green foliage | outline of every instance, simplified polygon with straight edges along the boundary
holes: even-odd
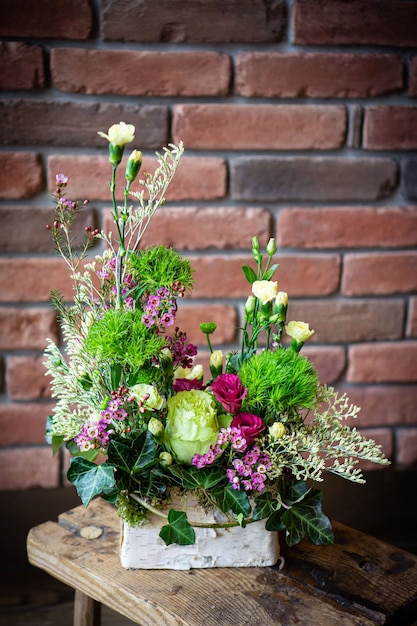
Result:
[[[195,543],[195,532],[193,528],[189,523],[185,512],[177,511],[171,508],[168,514],[168,524],[162,527],[159,535],[167,545],[175,543],[179,545],[191,545]]]
[[[184,258],[173,249],[159,245],[145,250],[131,253],[129,261],[133,276],[139,284],[140,295],[146,292],[155,293],[159,287],[165,287],[170,288],[172,284],[177,283],[187,289],[192,287],[193,283],[193,272],[190,261]]]
[[[114,476],[114,468],[108,462],[98,465],[80,456],[71,459],[71,463],[67,473],[68,480],[73,483],[84,506],[88,506],[92,499],[100,495],[106,494],[113,490],[115,485]]]
[[[142,313],[138,310],[110,309],[103,314],[102,318],[98,320],[90,327],[85,342],[85,352],[92,354],[97,360],[101,360],[119,363],[132,369],[137,369],[150,361],[154,356],[158,355],[164,344],[164,338],[155,334],[152,330],[147,328],[142,322]]]
[[[244,361],[239,373],[242,383],[248,390],[243,406],[244,410],[262,415],[268,420],[273,420],[277,414],[281,414],[289,411],[315,407],[317,401],[318,381],[317,373],[309,360],[293,351],[282,348],[273,351],[264,351]]]

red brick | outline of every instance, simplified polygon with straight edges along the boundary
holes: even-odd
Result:
[[[408,95],[413,97],[417,97],[417,56],[415,56],[411,59],[410,66],[410,73],[409,84]]]
[[[307,296],[330,295],[336,291],[339,283],[340,267],[340,258],[336,255],[319,254],[313,257],[293,255],[288,256],[280,255],[275,260],[281,265],[274,279],[278,281],[279,290],[288,292],[290,296]],[[242,265],[255,265],[251,256],[235,256],[231,257],[214,255],[208,256],[193,257],[192,262],[195,272],[195,284],[192,294],[194,298],[246,298],[251,292],[251,287],[246,280],[242,271]]]
[[[294,320],[310,322],[310,327],[316,331],[308,343],[344,343],[364,341],[401,339],[403,332],[404,304],[401,300],[383,299],[363,299],[291,300],[291,292],[287,316],[287,321]]]
[[[326,98],[371,97],[399,91],[403,86],[403,74],[404,64],[400,56],[389,54],[314,53],[245,52],[237,57],[235,75],[236,93],[248,97],[322,97]]]
[[[399,464],[408,465],[417,463],[417,428],[401,428],[396,430],[396,459]]]
[[[281,210],[278,216],[277,229],[277,239],[279,246],[289,248],[367,248],[390,248],[417,245],[417,207],[388,207],[374,208],[373,207],[352,207],[289,208]]]
[[[45,80],[42,48],[38,46],[34,46],[19,42],[4,42],[0,44],[0,64],[2,67],[2,71],[0,75],[0,90],[20,90],[39,89],[45,86]]]
[[[0,222],[2,226],[0,230],[0,249],[4,252],[53,252],[54,246],[50,232],[45,227],[54,220],[54,210],[51,203],[51,209],[40,208],[29,206],[18,206],[0,207]],[[96,222],[93,209],[83,206],[74,224],[73,233],[75,245],[81,240],[84,234],[84,227],[89,226],[96,227]]]
[[[231,58],[224,54],[210,51],[182,52],[166,52],[115,50],[97,50],[66,48],[56,48],[51,51],[51,66],[52,76],[55,86],[61,91],[92,94],[109,94],[170,97],[168,96],[224,96],[228,94],[231,72]],[[102,76],[102,67],[113,68],[104,82]]]
[[[212,339],[218,345],[232,343],[236,338],[237,324],[237,315],[236,310],[233,306],[221,304],[198,305],[194,304],[189,304],[185,301],[179,303],[176,319],[176,323],[187,335],[188,341],[200,346],[207,346],[206,338],[200,328],[200,324],[204,322],[213,322],[217,324],[217,328]]]
[[[2,434],[0,446],[28,445],[39,444],[45,444],[45,440],[46,422],[48,414],[52,411],[53,404],[36,403],[0,403],[0,426]]]
[[[32,400],[51,396],[50,379],[46,377],[46,370],[44,364],[44,358],[40,356],[11,355],[7,357],[6,366],[6,388],[9,398],[16,400]],[[41,407],[45,405],[33,405],[39,407]],[[22,405],[10,405],[13,407]]]
[[[303,347],[303,355],[309,358],[319,375],[319,379],[321,384],[331,385],[335,384],[342,374],[346,365],[346,357],[345,348],[336,346],[330,347],[323,347],[311,346],[307,345]]]
[[[0,35],[10,37],[46,38],[85,39],[89,37],[92,26],[92,12],[89,0],[62,0],[58,3],[54,0],[3,0],[0,4]]]
[[[42,350],[47,346],[46,337],[50,337],[54,341],[58,342],[58,331],[55,313],[51,310],[42,308],[21,308],[4,307],[0,309],[0,326],[1,330],[0,339],[0,349],[5,350]]]
[[[401,342],[367,343],[351,346],[349,350],[349,364],[347,374],[347,380],[352,383],[413,382],[417,382],[417,342],[408,341]]]
[[[271,214],[267,211],[259,208],[227,207],[176,207],[174,208],[163,208],[155,214],[142,240],[142,246],[159,243],[177,250],[230,249],[242,248],[250,249],[252,237],[257,236],[261,246],[265,246],[271,236]],[[104,230],[109,231],[113,226],[113,219],[111,210],[105,212]]]
[[[417,337],[417,297],[411,297],[409,301],[409,310],[408,314],[406,334],[410,337]]]
[[[21,258],[6,258],[0,258],[0,275],[7,278],[7,289],[0,289],[0,302],[50,302],[50,290],[57,289],[61,291],[65,299],[71,300],[73,296],[73,283],[70,276],[70,271],[63,259],[59,258],[37,258],[33,257]]]
[[[371,294],[377,295],[413,292],[417,290],[417,252],[396,252],[349,254],[345,254],[343,269],[341,290],[343,294],[351,296]]]
[[[374,429],[369,429],[361,430],[361,434],[368,439],[371,439],[381,447],[383,453],[387,459],[392,460],[394,455],[393,438],[391,429],[385,428],[378,428]],[[364,471],[382,470],[388,466],[384,464],[378,464],[361,460],[357,467],[361,468]]]
[[[208,149],[332,149],[341,147],[344,143],[346,130],[346,111],[344,107],[336,105],[280,105],[190,104],[174,105],[173,135],[175,141],[182,140],[188,148]]]
[[[372,150],[409,150],[417,148],[417,107],[397,106],[380,106],[369,107],[365,110],[364,125],[364,148]]]
[[[56,174],[62,172],[69,177],[68,192],[69,197],[81,199],[87,198],[92,199],[111,200],[109,182],[111,175],[111,168],[107,157],[92,155],[51,155],[48,159],[48,186],[52,193],[55,187],[54,183]],[[216,157],[183,157],[178,168],[173,181],[166,195],[167,201],[196,200],[215,200],[225,196],[227,171],[224,159]],[[118,171],[118,198],[122,200],[124,181],[124,168],[120,167]],[[156,166],[156,159],[144,158],[142,171],[153,172]],[[135,191],[141,189],[136,181],[131,187]]]
[[[18,152],[14,153],[8,152],[0,152],[0,199],[19,199],[30,198],[43,190],[43,182],[42,169],[39,155],[34,153],[24,152]]]
[[[368,44],[407,47],[417,46],[417,33],[415,26],[417,19],[417,4],[404,0],[351,0],[322,0],[315,2],[308,0],[295,0],[293,15],[293,42],[297,44],[330,45],[339,45]]]
[[[397,424],[415,424],[417,421],[416,409],[417,399],[417,386],[401,384],[377,385],[372,384],[370,385],[356,385],[352,386],[338,387],[339,393],[346,393],[351,403],[361,408],[357,418],[348,420],[347,423],[351,426],[364,427],[387,426],[394,426]]]
[[[54,458],[50,448],[45,446],[17,447],[0,450],[0,487],[2,491],[17,490],[22,490],[36,487],[51,488],[59,486],[60,459],[57,454]]]
[[[13,99],[7,100],[3,99],[0,103],[0,113],[3,122],[0,128],[0,142],[7,144],[32,145],[99,147],[107,150],[108,142],[97,134],[98,130],[106,132],[111,125],[121,120],[136,127],[135,147],[158,149],[168,141],[168,109],[164,106],[151,105],[141,106],[103,102],[92,102],[53,101],[27,99],[21,100]]]
[[[284,157],[267,155],[269,156],[245,156],[237,157],[231,161],[231,175],[230,179],[231,195],[233,199],[244,201],[284,201],[295,200],[308,202],[317,201],[370,201],[379,200],[390,196],[398,185],[398,166],[394,160],[380,157],[376,158],[312,157]]]
[[[185,3],[181,0],[159,0],[156,11],[154,0],[141,0],[140,5],[134,0],[105,0],[102,4],[102,36],[104,40],[176,43],[211,43],[215,42],[226,43],[264,43],[280,41],[285,25],[285,1],[275,0],[267,5],[261,0],[230,0],[226,3],[221,3],[217,0],[203,0],[199,2]]]

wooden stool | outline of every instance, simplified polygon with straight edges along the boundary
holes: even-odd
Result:
[[[120,532],[120,524],[115,507],[98,498],[86,509],[80,506],[60,515],[57,523],[49,521],[30,530],[27,542],[29,562],[75,589],[74,626],[99,626],[101,603],[136,623],[145,626],[267,626],[274,624],[289,626],[332,626],[409,625],[417,616],[417,557],[343,525],[334,522],[336,542],[333,546],[314,546],[305,541],[290,549],[284,544],[281,551],[285,559],[284,567],[221,569],[195,569],[188,571],[154,570],[125,570],[120,566],[118,553]]]

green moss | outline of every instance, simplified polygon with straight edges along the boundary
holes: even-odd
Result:
[[[265,351],[244,362],[240,370],[239,375],[243,385],[249,389],[242,408],[246,411],[257,413],[267,419],[275,420],[275,415],[293,410],[308,409],[313,409],[317,403],[317,396],[319,385],[317,374],[310,360],[291,350],[282,348],[275,351]]]

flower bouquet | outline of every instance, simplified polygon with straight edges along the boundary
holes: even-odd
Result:
[[[56,248],[69,265],[74,287],[73,303],[68,307],[58,291],[51,294],[58,311],[65,345],[65,354],[49,339],[46,351],[46,366],[57,403],[47,425],[47,438],[55,452],[64,444],[72,456],[67,475],[86,507],[98,495],[115,504],[126,531],[156,527],[155,543],[187,549],[210,536],[226,538],[236,530],[241,554],[243,541],[260,551],[259,536],[249,535],[255,527],[274,538],[282,530],[290,547],[305,537],[317,544],[333,543],[332,525],[321,509],[321,493],[315,486],[327,471],[357,482],[364,482],[358,460],[387,463],[379,446],[345,423],[360,411],[332,388],[320,384],[316,370],[300,350],[313,332],[307,323],[287,320],[288,295],[279,290],[273,276],[278,267],[273,261],[277,246],[272,238],[263,253],[256,238],[252,240],[253,265],[242,268],[249,285],[240,332],[240,348],[226,355],[211,346],[217,325],[205,319],[200,325],[210,352],[209,372],[204,373],[195,348],[175,323],[178,301],[193,284],[191,263],[172,249],[160,245],[140,249],[141,238],[155,211],[163,205],[165,194],[183,153],[183,144],[168,146],[157,158],[156,172],[144,174],[139,192],[130,190],[140,171],[142,155],[135,149],[126,161],[123,206],[116,202],[116,170],[121,164],[125,145],[134,140],[134,127],[120,122],[101,135],[109,142],[114,230],[108,233],[87,227],[83,243],[75,249],[70,229],[83,202],[66,199],[67,178],[61,174],[56,176],[55,221],[49,226]],[[208,559],[205,544],[202,564],[187,565],[201,567],[223,564],[220,558]],[[90,257],[87,250],[99,239],[104,243],[100,256]],[[278,557],[269,559],[238,564],[272,564]],[[203,512],[196,521],[190,511]],[[129,204],[131,198],[138,204],[135,209]]]

